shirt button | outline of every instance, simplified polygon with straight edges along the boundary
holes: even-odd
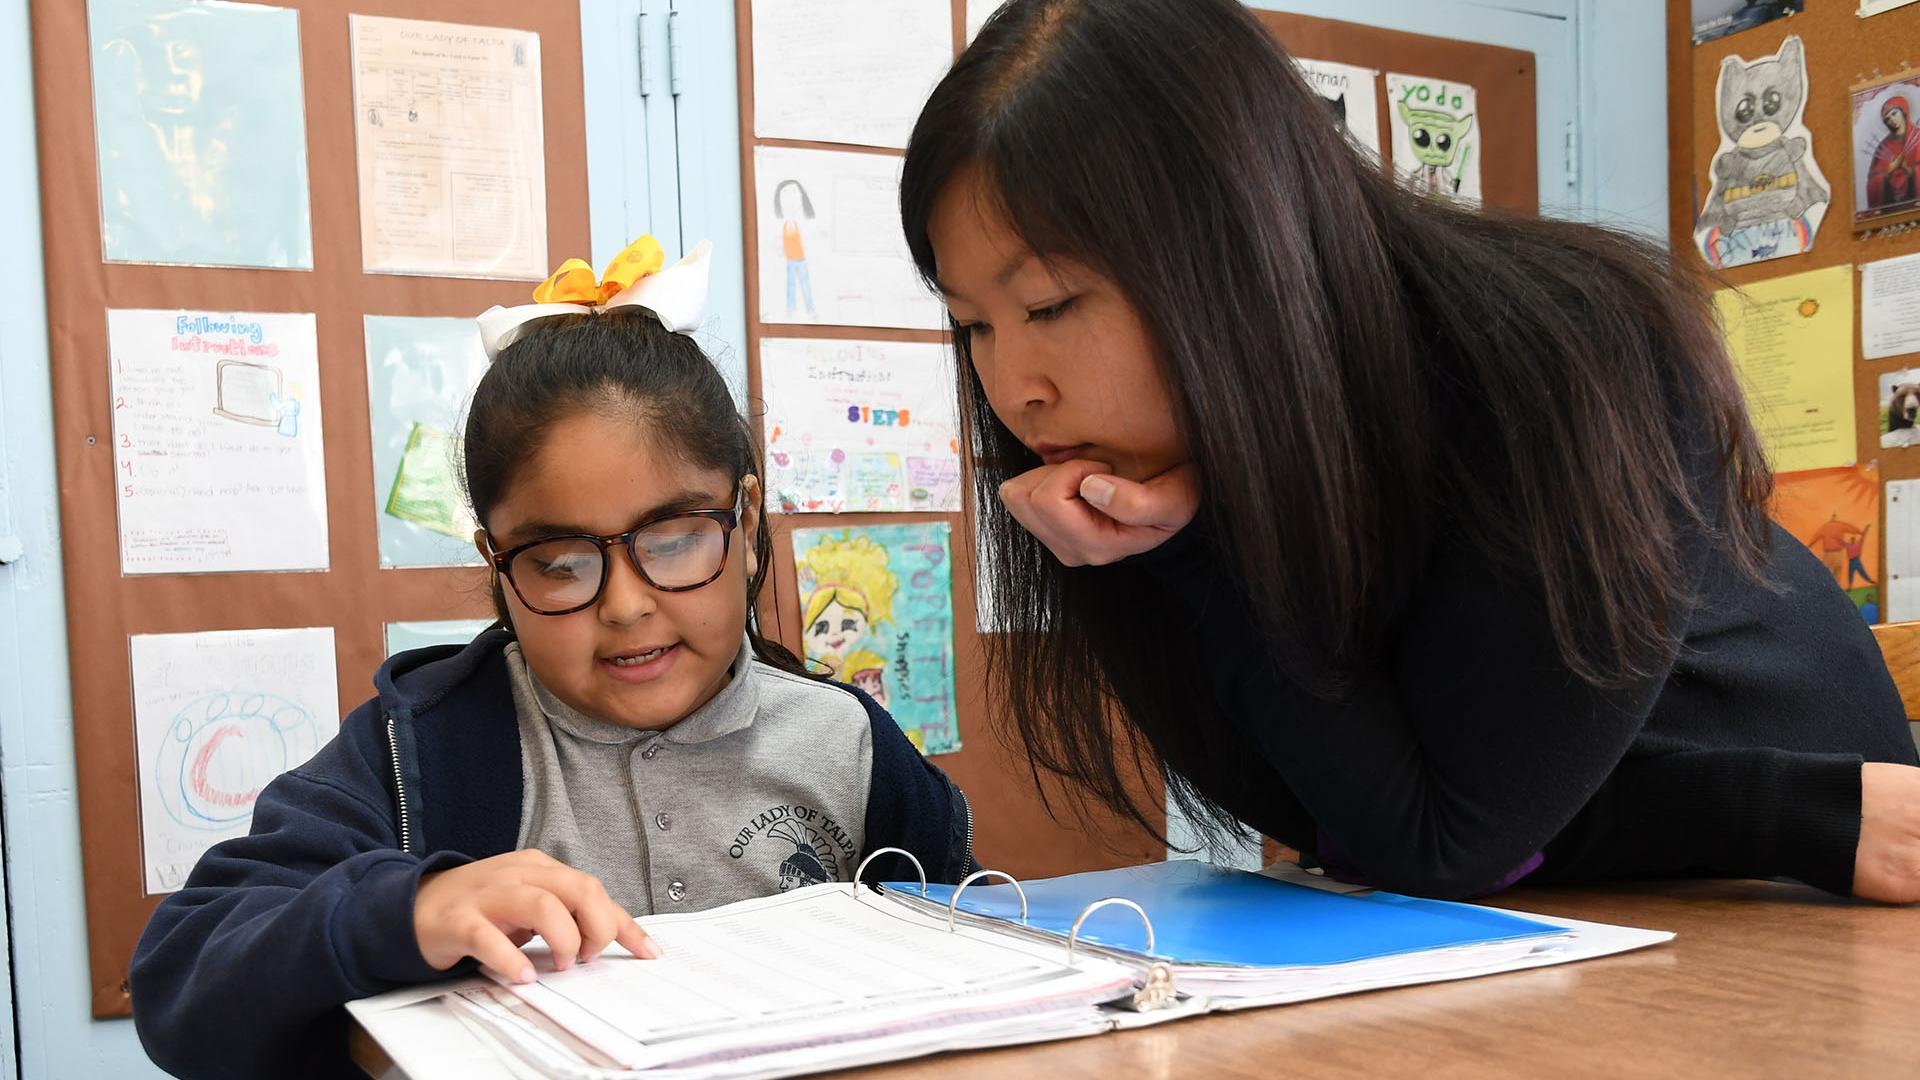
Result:
[[[687,890],[683,882],[676,880],[671,882],[668,888],[667,893],[670,900],[676,902],[680,902],[685,899]]]
[[[665,831],[670,829],[671,823],[671,817],[665,812],[656,813],[655,822],[659,829]]]
[[[658,749],[656,745],[650,745],[641,751],[641,757],[645,760],[651,760],[656,756]]]

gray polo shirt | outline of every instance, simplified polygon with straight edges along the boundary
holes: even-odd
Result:
[[[863,824],[869,795],[873,752],[868,716],[855,696],[754,660],[744,641],[728,682],[711,701],[664,732],[641,731],[589,718],[559,701],[533,677],[516,641],[505,648],[519,724],[524,785],[518,842],[598,877],[616,901],[632,915],[699,910],[820,881],[849,880],[864,848]]]

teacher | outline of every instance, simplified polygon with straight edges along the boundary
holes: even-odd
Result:
[[[905,233],[920,270],[947,300],[959,354],[995,603],[1010,632],[989,639],[988,677],[1034,766],[1152,830],[1158,811],[1140,799],[1142,749],[1187,817],[1210,828],[1244,822],[1345,877],[1432,897],[1478,896],[1513,883],[1675,875],[1793,877],[1831,891],[1890,901],[1920,901],[1920,769],[1904,712],[1869,630],[1818,560],[1765,516],[1772,481],[1700,283],[1675,271],[1654,244],[1589,226],[1480,211],[1403,191],[1342,137],[1280,47],[1235,0],[1012,0],[987,25],[930,96],[907,148],[901,195]]]

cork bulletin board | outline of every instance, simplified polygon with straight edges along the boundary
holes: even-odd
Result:
[[[1880,375],[1920,364],[1920,357],[1906,355],[1863,362],[1859,324],[1861,264],[1920,252],[1920,228],[1897,226],[1856,232],[1852,226],[1854,207],[1850,91],[1909,69],[1920,60],[1920,6],[1909,6],[1868,18],[1858,18],[1853,0],[1808,3],[1802,12],[1696,45],[1691,44],[1690,4],[1683,0],[1669,0],[1667,11],[1669,132],[1670,247],[1676,258],[1698,269],[1704,265],[1693,239],[1694,224],[1712,185],[1711,161],[1720,141],[1715,94],[1721,64],[1732,55],[1750,62],[1775,54],[1790,35],[1802,40],[1807,66],[1807,96],[1803,121],[1812,134],[1812,152],[1831,190],[1831,201],[1809,252],[1720,270],[1713,277],[1720,287],[1739,287],[1828,267],[1854,266],[1853,388],[1857,463],[1878,462],[1879,482],[1920,478],[1920,451],[1880,447]],[[1886,529],[1868,542],[1879,550],[1884,583]],[[1884,618],[1886,593],[1880,590],[1880,609]]]
[[[976,849],[983,864],[1024,877],[1053,875],[1161,859],[1165,851],[1141,830],[1114,817],[1096,814],[1085,828],[1068,812],[1053,821],[1012,733],[997,730],[987,709],[982,635],[976,632],[971,523],[968,514],[882,513],[810,514],[770,514],[775,534],[775,566],[764,601],[766,622],[797,655],[803,650],[791,532],[795,529],[944,522],[950,526],[956,702],[962,750],[932,758],[967,791],[977,816]],[[1532,53],[1269,11],[1256,11],[1257,17],[1299,56],[1458,81],[1476,86],[1489,154],[1483,161],[1482,182],[1486,203],[1519,212],[1538,212],[1534,58]],[[755,147],[792,147],[900,156],[899,150],[755,136],[752,1],[736,6],[747,306],[749,397],[757,413],[762,406],[761,342],[767,338],[856,339],[892,342],[945,343],[946,331],[761,322]],[[953,47],[956,55],[966,45],[965,1],[953,0]],[[1379,128],[1385,143],[1388,123],[1384,75],[1376,75]],[[1060,811],[1059,791],[1049,785],[1046,798]]]
[[[330,627],[334,634],[338,698],[343,713],[370,696],[388,622],[491,617],[480,568],[380,569],[363,315],[471,317],[494,303],[521,303],[544,269],[529,282],[363,273],[348,14],[400,17],[533,31],[539,33],[549,259],[589,250],[579,10],[577,3],[519,3],[512,0],[278,0],[297,12],[304,101],[313,269],[309,271],[206,268],[104,262],[85,2],[34,0],[32,18],[55,417],[93,1010],[100,1017],[129,1014],[126,978],[132,947],[159,897],[145,896],[129,652],[130,634],[288,627]],[[110,309],[313,313],[317,335],[320,398],[325,402],[324,447],[329,568],[309,573],[120,574],[106,313]]]

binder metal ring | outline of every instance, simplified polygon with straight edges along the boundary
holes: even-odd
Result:
[[[901,855],[908,859],[915,867],[919,877],[921,896],[926,896],[928,889],[928,883],[924,867],[913,853],[897,847],[883,847],[868,854],[857,867],[853,879],[856,894],[867,866],[875,859],[883,855],[891,853]]]
[[[997,877],[1003,879],[1014,887],[1021,901],[1021,922],[1026,923],[1028,916],[1028,902],[1020,882],[1009,874],[996,870],[982,869],[968,876],[955,888],[948,905],[948,929],[952,932],[955,928],[958,901],[964,889],[977,880],[987,877]]]
[[[1126,907],[1138,914],[1146,929],[1146,940],[1145,953],[1151,956],[1155,945],[1154,930],[1150,919],[1142,907],[1133,901],[1122,897],[1107,897],[1095,901],[1084,908],[1071,927],[1066,948],[1068,965],[1072,964],[1075,945],[1082,926],[1091,914],[1105,906],[1118,905]]]

